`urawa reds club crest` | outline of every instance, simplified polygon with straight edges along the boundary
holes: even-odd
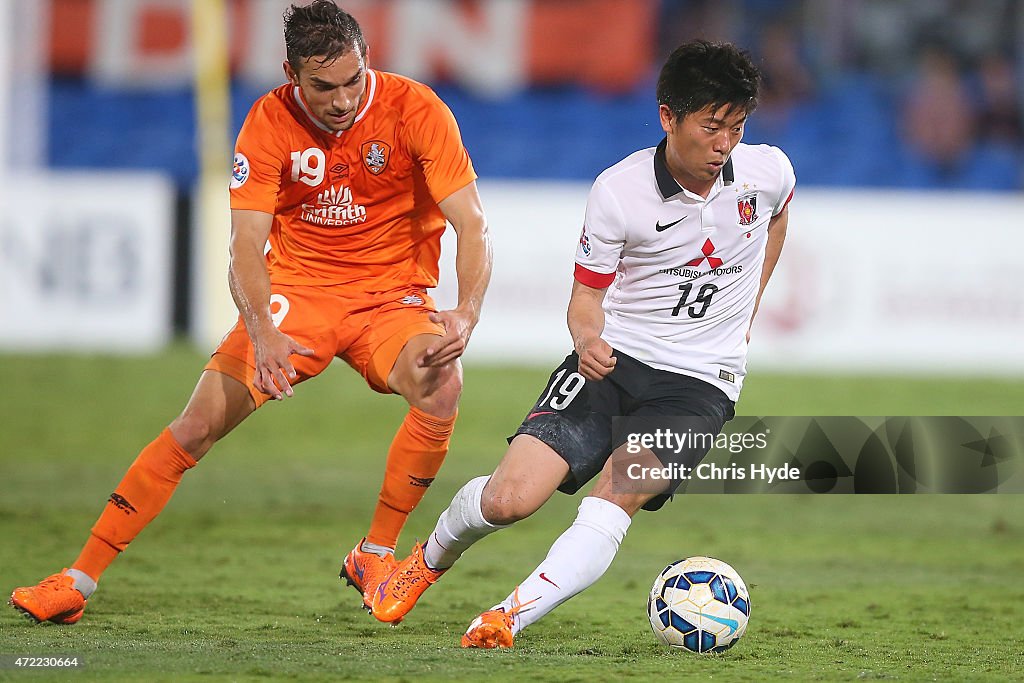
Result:
[[[389,160],[391,149],[390,145],[380,140],[372,140],[362,144],[361,149],[363,160],[368,170],[375,175],[378,175],[384,171],[387,166]]]
[[[757,192],[749,192],[742,195],[737,198],[737,206],[739,217],[739,224],[745,226],[751,225],[758,218],[757,209]]]

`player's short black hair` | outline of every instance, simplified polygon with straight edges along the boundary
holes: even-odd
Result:
[[[321,63],[329,63],[357,47],[362,58],[366,56],[366,45],[360,26],[352,16],[338,7],[333,0],[314,0],[310,5],[301,6],[292,4],[284,13],[284,31],[287,59],[293,69],[298,72],[304,61],[311,57],[319,57]]]
[[[657,103],[667,105],[674,115],[679,119],[710,106],[715,110],[727,105],[729,112],[738,108],[748,115],[756,108],[761,78],[760,72],[748,53],[729,43],[713,43],[702,40],[694,40],[685,43],[674,50],[661,69],[657,86]]]

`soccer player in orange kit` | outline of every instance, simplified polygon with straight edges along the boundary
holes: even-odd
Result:
[[[409,404],[408,414],[396,433],[387,456],[384,480],[369,531],[344,558],[340,575],[360,591],[367,608],[377,584],[395,568],[394,549],[405,520],[433,480],[447,452],[462,386],[461,356],[475,326],[491,270],[491,248],[471,162],[452,113],[430,88],[407,78],[368,68],[367,49],[358,23],[330,0],[316,0],[307,6],[291,6],[284,14],[287,59],[283,66],[289,82],[261,97],[250,110],[237,139],[231,183],[230,291],[241,315],[208,362],[186,407],[156,439],[142,450],[112,495],[72,567],[12,593],[10,604],[35,620],[67,624],[77,623],[104,570],[164,507],[184,474],[218,441],[267,400],[293,396],[293,385],[320,373],[338,356],[359,372],[374,391],[400,394]],[[458,304],[453,310],[437,311],[425,289],[437,285],[441,236],[448,220],[457,232]]]

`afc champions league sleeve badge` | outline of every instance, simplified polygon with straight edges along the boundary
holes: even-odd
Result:
[[[243,154],[239,152],[234,154],[232,176],[230,184],[231,189],[239,188],[246,182],[250,174],[250,166],[247,157]]]
[[[582,252],[585,256],[589,256],[592,250],[590,240],[586,230],[586,226],[584,224],[579,242],[580,248]]]

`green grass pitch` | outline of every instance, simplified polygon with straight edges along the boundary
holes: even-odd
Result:
[[[77,673],[0,670],[0,680],[481,680],[568,681],[599,680],[1011,680],[1024,671],[1024,497],[1009,495],[954,496],[682,495],[660,512],[638,515],[615,563],[600,582],[521,635],[512,651],[462,651],[457,639],[474,615],[503,598],[543,557],[552,540],[571,522],[579,499],[557,496],[535,516],[475,546],[397,629],[379,624],[357,608],[359,596],[336,579],[340,560],[368,525],[383,467],[383,454],[404,411],[402,399],[374,395],[344,365],[336,364],[323,376],[298,388],[294,399],[262,409],[191,471],[164,512],[107,572],[81,623],[73,627],[33,626],[7,607],[0,611],[0,654],[78,654],[87,664]],[[2,355],[4,385],[0,408],[0,590],[35,581],[72,561],[106,498],[135,454],[182,408],[204,357],[183,346],[152,358]],[[754,367],[738,409],[741,414],[884,415],[1017,414],[1024,402],[1024,383],[996,380],[799,377],[764,374]],[[745,639],[723,655],[701,657],[665,650],[651,636],[644,608],[649,585],[666,563],[694,553],[717,556],[737,567],[751,589],[753,613]],[[447,464],[403,533],[401,552],[427,533],[458,487],[472,476],[489,473],[504,451],[504,436],[514,429],[545,381],[547,370],[469,366],[460,420]]]

